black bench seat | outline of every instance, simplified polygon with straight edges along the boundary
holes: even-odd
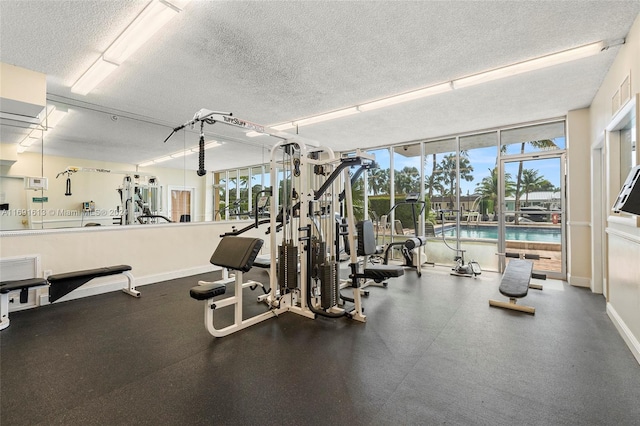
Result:
[[[402,267],[393,265],[378,265],[370,267],[364,268],[362,272],[359,274],[359,278],[371,279],[375,281],[383,281],[389,278],[399,277],[404,275],[404,270]]]
[[[41,278],[32,278],[30,279],[0,281],[0,331],[8,327],[10,323],[9,316],[9,302],[10,304],[9,292],[20,290],[19,301],[21,303],[28,303],[29,289],[37,287],[43,287],[48,284],[46,280]],[[11,302],[14,302],[12,298]]]
[[[535,308],[533,307],[517,304],[517,299],[525,297],[528,293],[533,269],[533,262],[520,259],[512,259],[508,263],[503,275],[499,289],[500,293],[509,298],[509,302],[493,300],[489,300],[489,305],[528,313],[535,314]]]
[[[221,295],[225,294],[226,290],[226,286],[224,284],[212,283],[200,285],[190,289],[190,296],[197,300],[205,300]]]
[[[128,265],[117,265],[113,266],[91,269],[51,275],[47,279],[50,284],[49,293],[49,301],[52,303],[95,278],[124,273],[133,269]]]
[[[0,294],[5,294],[15,290],[20,290],[27,289],[32,287],[43,286],[47,285],[47,280],[42,278],[33,278],[31,279],[17,280],[0,282]]]

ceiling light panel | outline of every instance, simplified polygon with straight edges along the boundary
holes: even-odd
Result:
[[[454,88],[457,89],[484,83],[549,67],[556,65],[573,61],[597,54],[603,50],[604,46],[604,42],[597,42],[591,44],[533,59],[499,68],[458,79],[453,81]]]
[[[118,67],[118,65],[104,60],[102,56],[78,79],[78,80],[72,87],[70,92],[82,95],[86,95],[105,79],[109,75]]]
[[[450,91],[453,89],[450,82],[440,84],[394,96],[363,104],[358,107],[359,110],[363,112],[385,107],[434,95]]]
[[[178,14],[178,11],[158,0],[153,0],[134,20],[116,40],[111,45],[104,53],[104,58],[109,61],[117,64],[121,64],[133,53],[151,38],[157,31]]]
[[[360,112],[357,107],[353,107],[335,111],[328,113],[310,117],[293,122],[293,125],[300,126],[304,126],[335,119],[356,114]]]

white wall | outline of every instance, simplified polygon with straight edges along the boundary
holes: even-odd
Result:
[[[590,200],[583,194],[589,194],[591,183],[589,179],[590,169],[590,148],[589,109],[581,109],[567,113],[567,222],[567,280],[573,286],[590,287],[591,281],[591,249]]]
[[[608,262],[608,271],[604,272],[608,290],[607,312],[640,363],[640,275],[638,267],[640,256],[640,229],[634,225],[609,217],[605,225],[608,237],[606,254]],[[592,146],[597,143],[613,115],[611,98],[627,75],[631,74],[631,92],[635,95],[640,89],[640,17],[638,17],[627,36],[626,40],[603,82],[590,107],[591,139]],[[615,175],[618,170],[613,170],[612,176],[604,176],[613,182],[620,181]],[[610,192],[618,193],[619,183],[616,188],[610,188]],[[592,259],[593,262],[600,262],[600,259]],[[599,182],[592,182],[593,186]]]
[[[182,224],[176,223],[161,225],[142,225],[80,228],[72,229],[5,232],[1,237],[0,258],[40,255],[41,265],[40,277],[47,270],[54,274],[122,264],[127,264],[132,266],[137,285],[149,284],[165,280],[207,272],[216,269],[208,262],[220,239],[220,235],[231,230],[232,223],[216,222]],[[108,291],[113,291],[123,287],[123,277],[105,277],[97,283],[87,285],[73,292],[76,297]],[[250,231],[242,235],[262,238],[265,242],[263,251],[268,252],[269,240],[262,229]],[[245,226],[250,222],[235,221],[232,225]],[[100,287],[98,292],[94,287]]]

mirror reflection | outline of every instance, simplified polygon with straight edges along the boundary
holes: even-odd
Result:
[[[167,142],[162,142],[172,130],[172,124],[94,106],[64,105],[57,101],[55,110],[64,112],[54,125],[51,115],[43,119],[41,125],[3,123],[0,170],[0,231],[70,228],[89,226],[122,226],[196,222],[245,218],[256,203],[248,197],[258,192],[268,182],[268,167],[246,168],[229,177],[226,172],[215,172],[228,166],[246,165],[249,160],[258,165],[268,158],[268,149],[263,142],[250,144],[240,139],[244,134],[235,135],[220,128],[205,132],[206,176],[197,176],[199,129],[185,129],[178,132]],[[236,143],[243,143],[243,158],[231,158],[228,152],[238,149]],[[95,128],[107,129],[108,134],[96,133]],[[46,110],[53,110],[53,103]]]

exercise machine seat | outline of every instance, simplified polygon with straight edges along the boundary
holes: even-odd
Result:
[[[360,256],[367,256],[375,254],[378,252],[376,244],[373,223],[368,220],[357,222],[356,227],[358,236],[357,247],[357,254]],[[398,277],[404,275],[404,270],[401,266],[387,265],[368,266],[360,273],[356,274],[358,278],[371,279],[378,282],[384,281],[388,278]]]
[[[47,279],[50,284],[49,293],[49,301],[52,303],[79,287],[95,278],[113,275],[129,271],[133,268],[128,265],[117,265],[115,266],[105,267],[79,271],[50,275]]]
[[[228,236],[222,238],[216,249],[210,259],[211,264],[233,270],[248,272],[252,267],[259,251],[262,247],[264,240],[257,238],[240,237],[232,236]]]
[[[225,294],[226,288],[225,284],[212,283],[197,286],[190,289],[190,296],[197,300],[205,300],[221,295]]]
[[[31,278],[33,279],[16,280],[0,282],[0,294],[5,294],[15,290],[27,289],[32,287],[43,286],[47,285],[47,280],[40,278]]]
[[[374,266],[365,268],[361,274],[362,278],[371,279],[375,281],[382,281],[388,278],[392,278],[397,277],[404,275],[404,270],[402,267],[393,265],[378,265]]]
[[[373,255],[377,253],[377,247],[375,239],[374,227],[372,222],[368,220],[364,220],[366,221],[361,221],[356,224],[356,229],[358,237],[357,244],[357,256],[366,256]]]
[[[521,298],[527,295],[533,267],[533,263],[525,260],[518,259],[514,259],[509,261],[504,273],[499,289],[500,293],[511,298]]]

